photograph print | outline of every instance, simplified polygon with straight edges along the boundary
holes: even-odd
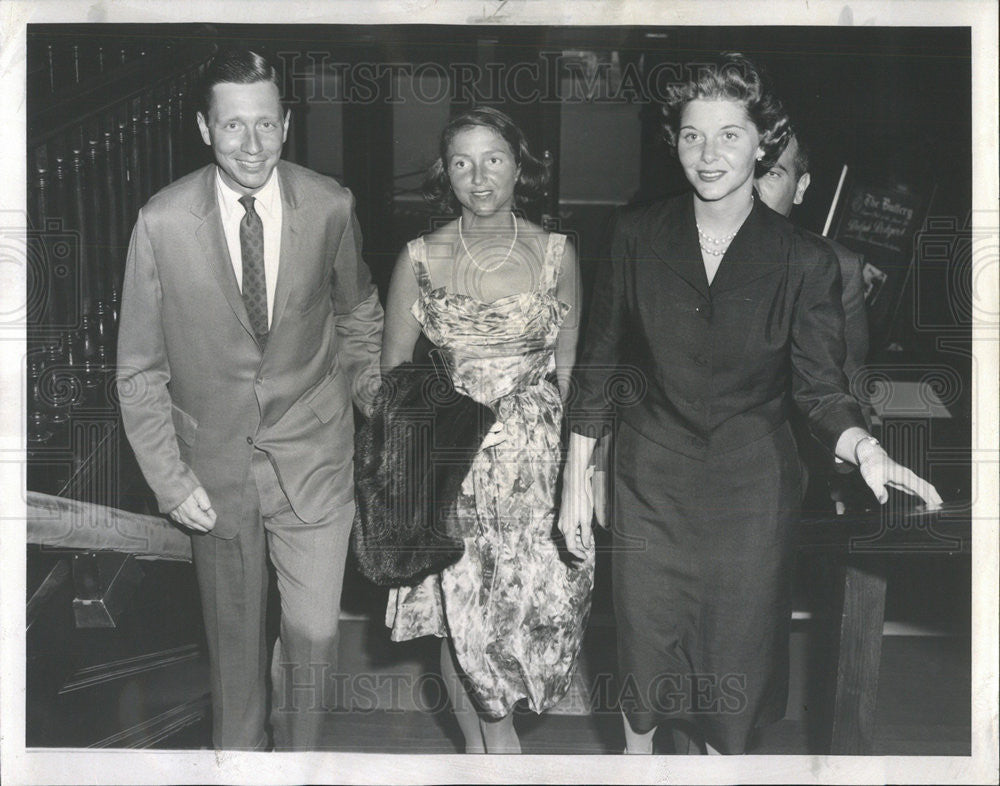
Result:
[[[488,3],[453,16],[332,14],[313,24],[271,6],[267,21],[144,21],[45,14],[23,26],[24,182],[5,183],[3,250],[23,271],[23,294],[4,375],[21,401],[23,540],[11,541],[17,513],[6,511],[4,559],[23,579],[3,604],[24,597],[23,631],[5,631],[5,665],[16,640],[24,695],[4,689],[5,734],[22,734],[13,782],[44,782],[55,754],[143,753],[163,782],[180,755],[225,778],[224,754],[285,779],[364,780],[360,754],[376,754],[380,782],[489,779],[494,760],[508,778],[759,780],[775,757],[812,757],[793,778],[839,780],[843,761],[905,783],[931,767],[943,777],[995,783],[996,745],[975,706],[995,685],[996,632],[995,472],[997,205],[983,204],[984,161],[976,119],[997,114],[976,102],[978,24],[929,18],[917,25],[842,8],[814,23],[686,23],[667,11],[569,21],[522,4]],[[542,754],[531,777],[517,756],[440,758],[458,754]],[[275,761],[321,763],[294,776]]]

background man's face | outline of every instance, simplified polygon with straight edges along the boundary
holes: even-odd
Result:
[[[236,191],[245,194],[253,194],[265,185],[271,173],[280,159],[282,146],[287,136],[290,114],[282,114],[278,89],[272,82],[261,81],[249,84],[221,83],[212,87],[212,97],[207,118],[199,111],[197,118],[203,141],[212,148],[224,182]]]
[[[809,172],[796,176],[794,161],[798,151],[797,140],[793,137],[773,167],[755,181],[756,188],[763,202],[776,212],[787,217],[791,212],[793,205],[801,203],[805,192],[809,184]]]

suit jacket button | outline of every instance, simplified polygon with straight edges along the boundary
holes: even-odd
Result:
[[[262,377],[257,377],[255,380],[255,384],[260,385],[264,382],[263,381]]]
[[[253,440],[252,436],[247,436],[246,439],[247,444],[251,445],[253,444]]]

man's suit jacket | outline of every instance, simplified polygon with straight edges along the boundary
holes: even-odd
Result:
[[[361,258],[361,239],[350,192],[329,178],[285,161],[276,167],[283,207],[280,259],[269,338],[263,352],[255,340],[229,256],[216,195],[216,165],[209,165],[162,189],[140,210],[128,253],[121,311],[118,385],[125,428],[141,468],[164,513],[172,510],[202,484],[218,516],[213,534],[225,538],[235,536],[254,503],[247,492],[251,455],[257,447],[268,455],[295,513],[305,521],[315,521],[332,508],[352,499],[353,399],[364,407],[377,386],[383,313],[369,271]]]
[[[675,198],[621,211],[614,228],[610,259],[601,267],[576,376],[579,388],[572,410],[573,430],[594,434],[587,420],[605,431],[614,414],[655,443],[697,459],[708,453],[740,447],[779,428],[789,416],[793,400],[807,416],[813,433],[831,453],[840,434],[850,426],[865,426],[856,402],[848,394],[843,368],[845,353],[839,264],[827,246],[756,200],[747,220],[731,244],[710,287],[700,252],[691,193]]]
[[[853,380],[858,370],[864,366],[869,348],[869,332],[866,306],[864,297],[863,260],[861,256],[835,241],[828,238],[821,238],[834,252],[839,262],[842,282],[842,302],[845,318],[846,357],[844,370],[849,381]]]
[[[818,239],[827,244],[834,252],[840,266],[842,285],[842,303],[845,319],[845,333],[846,355],[843,369],[848,381],[848,388],[858,400],[866,423],[866,428],[870,430],[872,418],[871,406],[865,399],[861,381],[856,377],[865,364],[869,347],[869,332],[867,310],[864,294],[863,257],[832,239],[814,235]],[[825,456],[808,438],[805,425],[799,420],[796,424],[796,435],[805,461],[817,467],[830,466],[837,472],[846,473],[854,470],[854,465],[841,462],[829,463],[829,456]]]

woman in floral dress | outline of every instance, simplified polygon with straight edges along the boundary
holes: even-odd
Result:
[[[442,207],[459,205],[460,217],[409,243],[397,260],[388,297],[382,359],[383,371],[410,359],[421,330],[440,350],[457,390],[493,408],[498,418],[464,482],[458,502],[458,518],[466,543],[461,560],[418,584],[391,591],[385,620],[396,642],[430,634],[442,637],[441,668],[468,752],[520,752],[511,711],[520,699],[539,714],[559,701],[570,685],[588,615],[593,578],[593,553],[579,561],[560,550],[554,537],[556,486],[560,469],[560,423],[576,348],[579,286],[576,255],[565,236],[544,230],[512,212],[516,204],[544,187],[545,168],[529,153],[522,131],[502,112],[487,108],[468,111],[448,123],[441,136],[440,157],[430,172],[424,194]]]

